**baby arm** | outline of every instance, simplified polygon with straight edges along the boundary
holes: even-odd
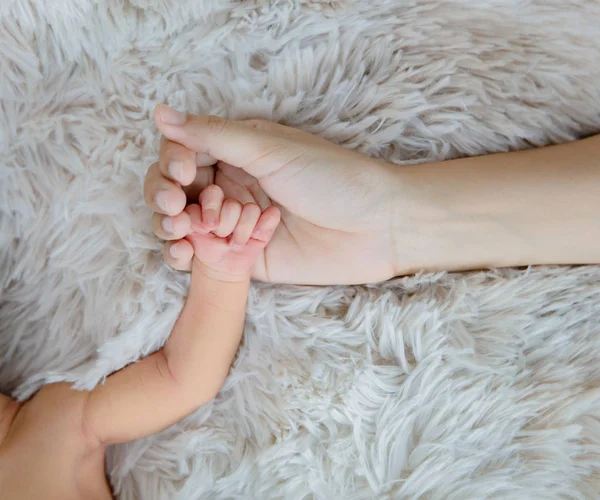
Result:
[[[241,205],[235,200],[223,200],[223,192],[215,186],[208,186],[200,196],[201,205],[191,205],[187,210],[194,232],[187,237],[195,251],[189,295],[170,337],[162,349],[108,377],[106,381],[91,392],[86,406],[85,421],[88,428],[105,445],[141,438],[164,429],[180,420],[216,396],[223,385],[242,336],[251,269],[272,236],[280,218],[278,209],[271,207],[264,211],[254,204]]]

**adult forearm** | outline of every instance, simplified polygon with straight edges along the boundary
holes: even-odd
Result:
[[[583,264],[600,263],[600,135],[577,142],[532,150],[403,167],[396,169],[400,192],[393,224],[396,244],[396,274],[408,274],[421,270],[460,270],[544,264]]]

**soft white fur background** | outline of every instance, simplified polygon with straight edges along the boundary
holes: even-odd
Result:
[[[163,267],[141,191],[144,172],[156,157],[158,137],[150,118],[155,103],[166,102],[189,111],[279,120],[398,164],[544,145],[600,131],[600,3],[596,0],[348,0],[340,2],[155,0],[1,0],[0,19],[0,390],[24,398],[49,380],[73,380],[89,388],[111,372],[157,348],[165,340],[184,300],[187,277]],[[162,434],[111,450],[108,468],[121,499],[524,499],[591,499],[600,497],[600,267],[584,267],[420,276],[371,287],[320,288],[259,285],[252,290],[245,340],[225,389],[216,401]]]

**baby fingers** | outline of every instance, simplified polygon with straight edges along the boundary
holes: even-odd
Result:
[[[202,190],[199,196],[199,200],[202,212],[202,221],[205,226],[211,230],[216,229],[219,225],[219,216],[222,209],[224,198],[223,190],[218,186],[213,183]]]
[[[233,249],[239,249],[246,245],[252,234],[261,215],[261,209],[256,203],[246,203],[243,207],[239,220],[232,234],[230,243]]]
[[[192,230],[197,234],[206,234],[210,233],[219,238],[229,238],[229,244],[232,249],[237,250],[241,249],[252,239],[257,243],[267,244],[273,235],[281,217],[279,209],[271,205],[263,212],[258,204],[252,202],[242,205],[238,200],[230,198],[224,199],[223,189],[215,185],[209,185],[199,195],[200,204],[189,205],[185,210],[185,214],[189,219]]]
[[[222,238],[229,237],[235,229],[242,214],[242,204],[236,200],[228,198],[224,202],[221,210],[219,226],[213,231],[215,235]]]
[[[270,241],[280,221],[281,217],[280,210],[276,207],[270,206],[262,213],[251,235],[252,238],[266,244]]]

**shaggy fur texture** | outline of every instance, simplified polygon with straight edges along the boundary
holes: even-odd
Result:
[[[305,129],[349,147],[399,164],[564,142],[600,130],[600,3],[596,0],[347,0],[343,1],[59,0],[3,0],[0,6],[0,389],[23,399],[48,381],[72,380],[89,389],[113,371],[157,348],[166,338],[185,298],[188,277],[163,267],[141,191],[143,175],[157,155],[157,135],[150,118],[155,103],[163,102],[195,112],[272,119]],[[533,499],[598,498],[600,489],[600,267],[536,269],[450,275],[422,275],[377,286],[321,288],[257,285],[252,290],[244,342],[224,390],[217,400],[164,433],[111,450],[108,467],[121,499],[473,499],[506,498]]]

